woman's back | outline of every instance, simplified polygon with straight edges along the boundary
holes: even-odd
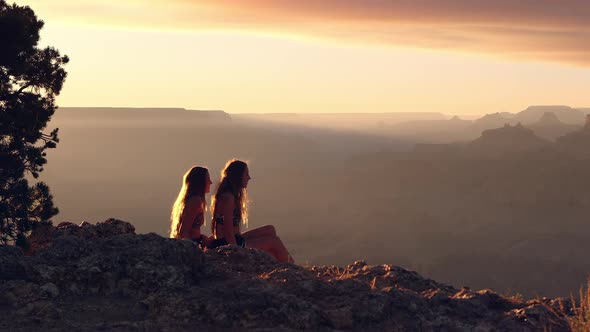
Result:
[[[184,238],[191,239],[200,238],[201,235],[200,228],[204,223],[204,199],[197,195],[195,195],[190,197],[186,200],[185,205],[180,218],[180,228],[179,237]]]
[[[183,176],[182,186],[176,199],[172,207],[171,215],[170,238],[189,239],[197,242],[202,246],[208,244],[207,237],[201,235],[200,228],[204,223],[204,215],[206,203],[205,195],[210,191],[211,180],[207,168],[199,166],[193,166]]]

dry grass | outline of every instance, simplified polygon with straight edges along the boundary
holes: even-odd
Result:
[[[335,266],[332,266],[328,268],[328,273],[333,279],[338,280],[342,280],[350,278],[352,276],[351,271],[348,266],[344,268]]]
[[[338,266],[308,266],[307,269],[315,273],[318,278],[327,281],[343,280],[348,279],[354,276],[353,270],[348,267],[343,268]]]
[[[590,332],[590,277],[587,282],[586,287],[582,286],[579,291],[579,303],[572,295],[571,301],[572,305],[571,312],[569,317],[569,321],[572,331],[577,332]]]
[[[501,296],[511,303],[516,305],[525,302],[525,297],[520,293],[515,291],[509,290],[505,292],[500,294]]]

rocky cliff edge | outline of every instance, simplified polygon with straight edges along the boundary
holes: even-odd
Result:
[[[41,330],[46,331],[76,330],[143,331],[242,330],[265,331],[323,330],[441,331],[569,331],[567,319],[560,311],[560,301],[549,299],[524,300],[504,297],[490,290],[457,289],[422,277],[415,272],[391,265],[368,265],[363,262],[356,262],[346,267],[320,266],[302,266],[277,262],[265,252],[231,246],[202,251],[191,241],[168,239],[155,234],[136,235],[131,224],[114,219],[96,224],[43,226],[31,235],[32,248],[28,256],[14,246],[0,246],[0,330],[21,331]]]

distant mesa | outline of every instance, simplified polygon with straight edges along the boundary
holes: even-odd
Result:
[[[559,126],[564,124],[565,123],[561,122],[554,112],[545,112],[541,118],[538,122],[534,123],[535,126]]]
[[[553,112],[545,112],[542,117],[539,121],[529,126],[529,128],[533,130],[538,136],[548,140],[555,141],[559,137],[577,130],[580,129],[580,125],[575,125],[563,123]]]
[[[445,116],[441,113],[429,112],[404,112],[374,113],[370,112],[356,113],[316,113],[310,112],[308,113],[243,113],[238,115],[239,117],[248,118],[246,117],[261,118],[275,118],[284,119],[293,118],[299,120],[318,120],[341,121],[354,121],[362,123],[376,123],[379,121],[383,121],[388,124],[397,123],[408,121],[431,120],[444,120]]]
[[[487,114],[477,120],[462,120],[457,115],[447,120],[426,120],[405,122],[386,128],[390,132],[398,135],[412,137],[423,143],[447,143],[473,140],[479,137],[482,131],[499,128],[504,128],[507,123],[511,129],[514,125],[518,128],[526,127],[534,130],[530,133],[542,139],[553,141],[558,137],[578,129],[583,122],[581,111],[567,106],[532,106],[519,113],[500,112]],[[501,140],[501,137],[513,135],[508,132],[500,134],[496,139],[494,132],[489,132],[490,138],[496,140]],[[440,147],[431,146],[429,147],[423,146],[418,149],[434,150],[439,151]],[[485,134],[480,143],[487,142],[488,138]],[[506,145],[513,149],[507,138]],[[529,139],[530,143],[537,140]],[[523,138],[527,136],[523,133]]]
[[[494,129],[489,129],[482,132],[480,137],[468,143],[434,144],[430,144],[422,143],[416,144],[412,152],[418,156],[422,156],[431,157],[435,156],[442,157],[451,157],[459,155],[480,156],[494,157],[501,156],[507,153],[518,153],[528,151],[537,151],[551,146],[551,142],[539,137],[531,129],[524,127],[520,122],[513,126],[506,122],[502,127]]]
[[[456,115],[445,121],[447,125],[451,127],[452,128],[463,128],[472,127],[474,122],[473,120],[466,120]]]
[[[487,114],[480,118],[474,121],[474,124],[480,127],[485,128],[496,128],[502,126],[506,123],[512,123],[514,116],[514,114],[506,112],[499,112],[495,113]]]
[[[500,112],[487,114],[473,122],[474,128],[482,130],[497,128],[503,127],[506,124],[514,125],[520,123],[533,131],[538,136],[544,139],[552,141],[559,137],[576,130],[584,123],[585,119],[586,111],[590,112],[590,108],[573,108],[568,106],[554,105],[549,105],[545,106],[530,106],[524,110],[518,113]]]
[[[443,113],[425,112],[386,112],[382,113],[372,112],[338,113],[337,110],[333,113],[302,112],[300,113],[248,113],[232,114],[232,118],[237,121],[242,121],[251,124],[256,123],[263,124],[270,123],[283,124],[291,126],[297,126],[345,130],[358,131],[372,130],[378,134],[388,134],[394,126],[413,121],[419,122],[424,121],[443,120],[447,119]]]
[[[521,151],[535,149],[540,149],[549,146],[550,142],[535,135],[534,130],[524,127],[520,122],[513,126],[507,123],[503,127],[495,129],[490,129],[483,131],[481,137],[470,143],[470,147],[478,150],[485,151],[495,150],[502,151]]]
[[[239,121],[251,122],[270,123],[282,123],[297,122],[301,121],[300,115],[296,113],[241,113],[239,114],[232,114],[232,119]]]
[[[586,119],[584,127],[578,130],[557,138],[556,140],[556,144],[558,148],[566,151],[581,155],[586,155],[590,154],[590,114],[586,115]]]
[[[582,124],[585,120],[585,114],[583,111],[566,106],[556,105],[558,106],[531,106],[515,115],[514,119],[524,124],[532,124],[537,122],[548,112],[554,113],[555,116],[562,122],[568,124]]]
[[[468,143],[434,144],[417,143],[412,151],[415,156],[453,158],[460,156],[485,157],[501,157],[507,154],[534,153],[532,154],[550,155],[558,151],[565,152],[571,155],[584,156],[590,155],[590,114],[586,116],[586,122],[584,127],[564,124],[551,112],[546,112],[537,124],[527,127],[519,122],[514,125],[507,123],[498,128],[484,130],[478,138]]]
[[[281,119],[288,118],[296,118],[300,115],[297,113],[242,113],[236,116],[241,117],[247,118],[245,117],[262,118],[277,118]]]
[[[422,135],[427,134],[452,132],[469,128],[473,122],[469,120],[461,120],[458,116],[454,116],[450,119],[442,119],[420,120],[407,121],[398,123],[391,126],[389,128],[397,133],[417,135]]]
[[[156,124],[160,125],[185,124],[189,125],[202,122],[224,122],[231,121],[231,116],[227,113],[221,110],[187,110],[183,108],[128,108],[106,107],[60,107],[53,117],[52,122],[60,122],[64,121],[72,123],[97,124],[103,123],[107,124],[115,123],[119,125],[137,125]]]
[[[480,118],[474,121],[474,124],[485,129],[500,127],[505,123],[514,124],[519,122],[525,125],[539,125],[539,122],[550,124],[557,124],[556,119],[560,124],[571,125],[579,125],[584,124],[586,111],[590,112],[590,108],[587,109],[583,108],[577,109],[567,106],[556,105],[556,106],[549,105],[547,106],[530,106],[524,110],[515,114],[507,112],[487,114]]]

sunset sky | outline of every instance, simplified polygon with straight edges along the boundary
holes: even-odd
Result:
[[[72,58],[67,67],[69,76],[58,102],[60,106],[180,107],[191,109],[221,109],[230,113],[311,112],[373,112],[432,111],[450,114],[478,114],[494,112],[517,112],[530,105],[562,104],[577,107],[590,107],[590,0],[307,0],[102,0],[20,0],[17,4],[31,6],[46,25],[42,32],[42,45],[52,45]]]

